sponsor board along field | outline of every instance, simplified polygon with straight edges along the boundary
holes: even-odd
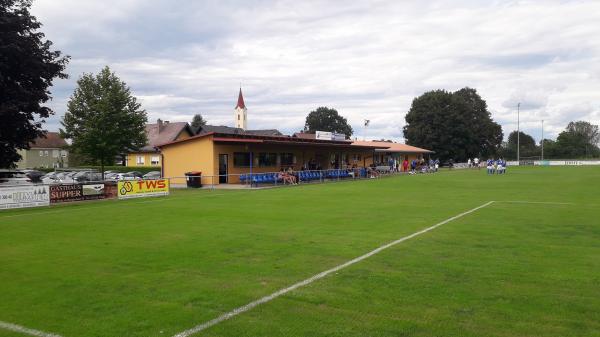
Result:
[[[600,336],[600,167],[528,167],[510,169],[506,175],[487,176],[485,170],[461,171],[272,189],[231,191],[175,190],[167,197],[112,200],[0,211],[0,336],[126,337],[130,336],[474,336]]]

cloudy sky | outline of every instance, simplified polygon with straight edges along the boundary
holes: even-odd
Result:
[[[65,0],[35,0],[32,11],[44,25],[43,30],[56,47],[73,58],[67,69],[71,79],[55,81],[51,105],[57,114],[48,121],[48,129],[56,131],[78,77],[84,72],[96,72],[108,64],[131,88],[153,120],[189,121],[194,113],[200,113],[212,124],[231,125],[240,82],[248,109],[249,128],[277,128],[287,133],[302,129],[307,112],[321,106],[334,107],[348,119],[358,137],[364,137],[363,119],[371,119],[371,125],[366,131],[366,138],[390,138],[401,141],[405,115],[414,97],[433,89],[456,90],[466,86],[475,88],[488,103],[493,118],[502,125],[505,135],[516,128],[516,104],[521,101],[521,128],[539,140],[541,133],[541,119],[545,120],[545,135],[555,137],[570,120],[586,120],[600,125],[600,1],[502,1],[480,0],[425,1],[319,1]]]

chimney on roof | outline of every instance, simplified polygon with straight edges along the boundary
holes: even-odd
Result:
[[[158,119],[157,120],[158,133],[160,133],[164,127],[163,121],[160,118]]]

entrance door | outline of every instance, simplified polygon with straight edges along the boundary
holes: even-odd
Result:
[[[227,183],[228,181],[228,175],[227,177],[228,171],[228,155],[226,154],[219,154],[219,183]]]

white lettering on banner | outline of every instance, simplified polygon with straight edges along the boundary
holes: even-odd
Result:
[[[547,165],[554,166],[572,166],[593,165],[600,165],[600,161],[596,160],[585,161],[571,160],[564,160],[560,161],[554,160],[549,160]]]
[[[576,160],[537,160],[533,162],[535,166],[575,166],[596,165],[600,165],[600,160],[580,160],[582,161]],[[517,162],[507,162],[511,165],[517,165]]]
[[[30,185],[24,186],[6,187],[0,188],[0,209],[5,209],[31,207],[46,206],[50,205],[49,189],[48,185]]]

